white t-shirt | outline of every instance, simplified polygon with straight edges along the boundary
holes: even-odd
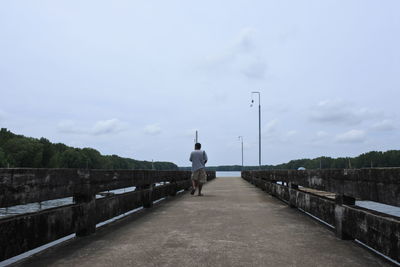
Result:
[[[193,172],[199,169],[204,168],[205,168],[205,163],[208,159],[206,152],[202,150],[193,150],[190,155],[190,159],[189,159],[192,163],[192,170]]]

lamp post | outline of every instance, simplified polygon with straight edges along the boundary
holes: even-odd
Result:
[[[252,97],[251,104],[252,102],[251,106],[252,108],[254,101],[253,96],[254,94],[258,94],[258,98],[259,118],[259,169],[261,169],[261,111],[260,94],[262,94],[258,91],[253,91],[255,92],[251,92]]]
[[[241,140],[241,152],[242,166],[242,172],[243,170],[244,165],[243,162],[243,136],[239,136],[238,139]]]

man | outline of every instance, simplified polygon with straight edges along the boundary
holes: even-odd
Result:
[[[192,163],[192,183],[193,187],[191,193],[193,196],[198,186],[198,196],[202,196],[201,190],[203,185],[206,181],[207,176],[205,170],[205,165],[208,159],[206,152],[203,150],[201,150],[201,144],[196,142],[195,146],[195,150],[191,152],[189,161],[190,160]]]

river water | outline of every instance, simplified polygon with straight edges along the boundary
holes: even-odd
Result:
[[[241,172],[239,171],[217,171],[216,173],[216,177],[241,177]]]

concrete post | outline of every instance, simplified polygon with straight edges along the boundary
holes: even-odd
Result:
[[[351,231],[348,229],[351,222],[346,218],[345,207],[344,209],[343,205],[354,205],[355,203],[355,199],[351,197],[342,195],[336,195],[335,202],[335,227],[336,235],[339,239],[346,240],[352,240],[355,238],[351,235]]]
[[[185,191],[189,191],[191,189],[192,185],[192,175],[190,174],[184,177],[186,178],[184,188]]]
[[[270,180],[269,187],[269,194],[273,196],[276,196],[276,181],[274,180]]]
[[[259,181],[259,187],[264,191],[266,191],[266,183],[264,179],[263,181],[262,177]]]
[[[298,185],[291,182],[289,182],[289,206],[292,208],[296,208],[297,206],[297,198],[296,193],[298,189]]]
[[[271,188],[272,186],[271,182],[265,182],[266,193],[270,194],[272,193],[271,189],[272,190]]]
[[[184,188],[185,191],[189,191],[192,186],[192,182],[191,179],[187,181]]]
[[[76,223],[76,236],[80,237],[82,236],[86,236],[90,234],[95,232],[96,228],[96,212],[95,193],[92,189],[90,183],[90,172],[88,171],[78,173],[82,181],[80,187],[76,188],[75,192],[73,196],[73,201],[77,204],[81,204],[80,209],[80,213]]]
[[[150,208],[153,206],[152,193],[153,189],[153,185],[142,185],[141,187],[140,185],[141,194],[141,198],[143,207],[146,208]]]
[[[177,189],[178,187],[176,182],[174,181],[172,182],[170,182],[168,190],[169,194],[167,195],[172,196],[176,196],[178,190]]]

